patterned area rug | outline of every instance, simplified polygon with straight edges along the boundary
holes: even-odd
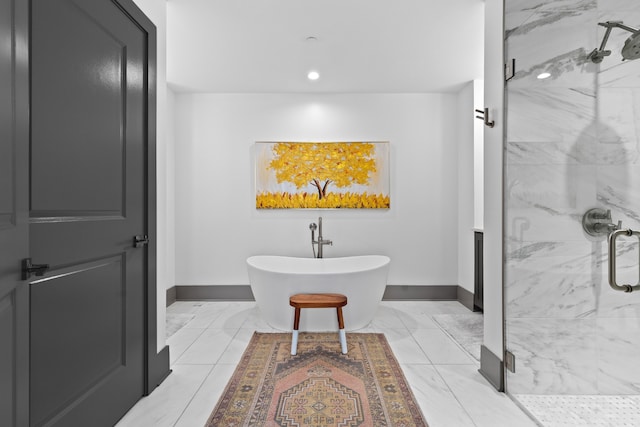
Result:
[[[427,425],[400,368],[383,334],[347,333],[348,355],[341,354],[338,333],[300,333],[297,356],[290,356],[291,333],[259,333],[255,332],[223,394],[207,423],[206,427],[272,426],[289,427],[300,426],[313,427],[390,426],[403,427]]]

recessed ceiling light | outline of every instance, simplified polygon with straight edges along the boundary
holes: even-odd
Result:
[[[544,72],[540,74],[536,77],[539,79],[545,79],[550,77],[551,75],[551,74],[547,72]]]
[[[314,81],[319,79],[320,76],[318,72],[316,71],[310,71],[307,76],[309,80],[310,80]]]
[[[309,42],[314,42],[318,41],[318,38],[314,36],[308,36],[307,38],[306,36],[306,41]]]

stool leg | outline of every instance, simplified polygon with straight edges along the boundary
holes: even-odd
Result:
[[[347,346],[345,330],[340,328],[339,333],[341,348],[341,350],[343,354],[347,354]]]
[[[293,330],[292,335],[291,351],[291,355],[296,355],[297,353],[298,334],[298,330]]]
[[[346,336],[344,328],[344,323],[342,309],[341,307],[337,307],[337,313],[339,328],[339,339],[340,337],[341,350],[343,354],[347,354],[347,349]]]
[[[292,332],[291,355],[296,355],[297,353],[298,334],[300,315],[300,308],[295,308],[294,321],[294,327]]]

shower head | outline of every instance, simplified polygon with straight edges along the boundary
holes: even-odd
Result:
[[[632,60],[640,58],[640,30],[634,33],[626,40],[621,52],[623,60]]]
[[[309,226],[310,231],[311,229],[311,235],[312,247],[314,242],[315,244],[315,230],[317,229],[317,225],[316,223],[311,223]],[[314,259],[315,257],[315,248],[314,250]]]
[[[633,34],[626,40],[621,52],[623,60],[631,60],[640,58],[640,30],[624,25],[622,21],[608,21],[603,23],[598,23],[598,25],[605,27],[606,31],[600,47],[595,49],[588,55],[588,59],[595,63],[601,63],[605,56],[609,56],[612,52],[609,50],[604,50],[612,29],[615,28],[620,28]]]

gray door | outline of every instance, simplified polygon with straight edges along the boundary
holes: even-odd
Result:
[[[21,260],[28,256],[28,112],[28,77],[27,73],[28,55],[26,44],[20,42],[27,39],[27,3],[8,0],[0,0],[0,426],[25,426],[28,421],[28,319],[29,290],[27,284],[21,281],[20,272]]]
[[[34,426],[112,426],[144,393],[145,249],[143,245],[134,245],[134,236],[146,235],[146,187],[147,43],[146,34],[115,2],[108,0],[31,0],[31,60],[30,255],[34,264],[50,264],[50,269],[42,276],[30,277],[30,424]]]

